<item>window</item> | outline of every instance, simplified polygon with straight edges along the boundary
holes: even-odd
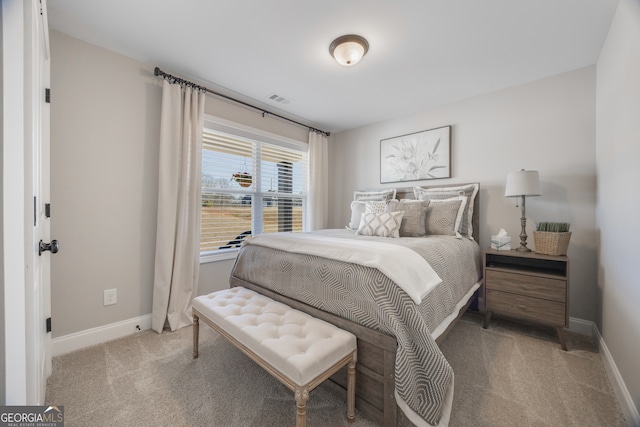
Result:
[[[202,172],[202,211],[200,249],[201,257],[205,256],[235,252],[245,237],[250,235],[283,231],[301,232],[304,228],[306,198],[308,157],[306,144],[221,121],[206,120],[203,135]]]

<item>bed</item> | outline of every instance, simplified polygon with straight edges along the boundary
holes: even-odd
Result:
[[[300,235],[298,240],[315,239],[322,244],[302,246],[288,240],[296,236],[278,236],[263,235],[249,239],[240,250],[230,277],[231,286],[243,286],[354,333],[358,338],[358,371],[356,391],[356,407],[367,417],[385,426],[394,426],[409,421],[416,426],[447,425],[453,396],[453,371],[437,346],[477,295],[481,282],[481,260],[478,233],[479,184],[474,183],[421,187],[428,195],[410,188],[394,190],[394,199],[431,199],[431,206],[450,204],[451,191],[458,194],[464,200],[462,188],[475,190],[466,193],[467,206],[459,211],[456,235],[433,235],[396,238],[357,235],[350,229],[323,230]],[[402,285],[403,275],[420,274],[426,283],[431,274],[416,260],[424,262],[443,281],[431,283],[429,291],[421,295]],[[390,267],[368,261],[364,245],[370,246],[372,251],[380,249],[392,260]],[[343,372],[338,372],[328,386],[339,394],[347,395]],[[331,244],[334,249],[331,255],[316,248]]]

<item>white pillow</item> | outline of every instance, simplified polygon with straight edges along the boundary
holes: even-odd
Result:
[[[346,228],[354,230],[358,228],[362,214],[365,213],[366,206],[366,202],[362,201],[353,201],[351,204],[351,218],[349,223]]]
[[[360,223],[361,217],[363,213],[384,213],[386,208],[386,201],[379,200],[371,201],[365,201],[361,199],[361,200],[351,202],[351,218],[349,223],[346,228],[356,230]]]
[[[360,235],[399,238],[399,232],[404,212],[400,211],[396,212],[378,214],[372,213],[367,213],[363,214],[356,234]]]

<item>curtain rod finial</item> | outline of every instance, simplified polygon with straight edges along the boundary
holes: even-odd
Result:
[[[161,69],[160,71],[159,67],[155,67],[154,72],[154,76],[159,76],[161,73]]]

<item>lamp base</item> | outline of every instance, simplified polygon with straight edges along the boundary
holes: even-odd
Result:
[[[515,251],[522,252],[532,252],[527,246],[527,240],[526,225],[526,221],[525,200],[526,200],[525,196],[522,196],[521,211],[521,232],[519,236],[520,238],[520,246]]]

